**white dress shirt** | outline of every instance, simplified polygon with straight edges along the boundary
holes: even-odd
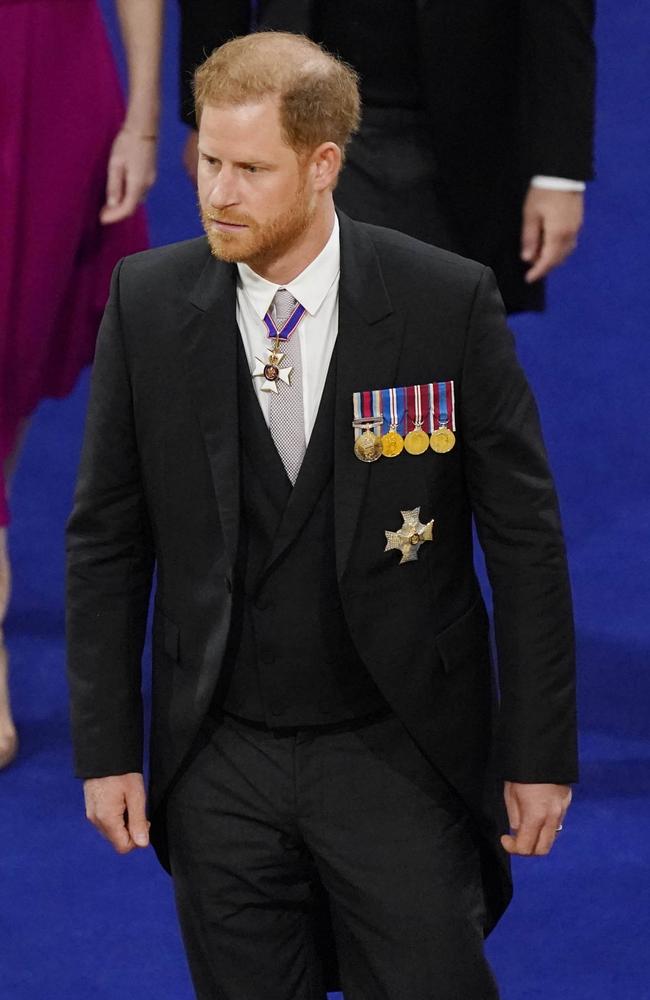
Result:
[[[583,181],[544,175],[535,175],[531,181],[531,186],[537,188],[549,190],[564,191],[584,192],[586,188],[585,182]]]
[[[270,347],[274,342],[269,336],[263,320],[278,289],[286,288],[307,311],[291,337],[300,337],[305,428],[305,441],[309,442],[317,414],[338,330],[338,311],[340,260],[339,224],[335,215],[334,226],[328,242],[316,258],[291,282],[281,285],[266,280],[244,263],[237,264],[238,272],[236,299],[236,316],[251,374],[257,366],[256,358],[266,363]],[[269,423],[269,393],[261,391],[262,379],[254,378],[253,383],[267,427]],[[281,384],[278,392],[291,389]]]

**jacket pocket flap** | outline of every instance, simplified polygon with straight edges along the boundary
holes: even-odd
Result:
[[[446,672],[449,672],[482,654],[484,658],[488,650],[489,628],[488,618],[483,602],[479,597],[471,607],[452,623],[435,636],[436,646]]]

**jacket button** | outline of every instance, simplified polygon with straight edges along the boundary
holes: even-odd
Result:
[[[255,607],[259,610],[269,610],[273,608],[273,603],[267,598],[260,596],[255,599]]]

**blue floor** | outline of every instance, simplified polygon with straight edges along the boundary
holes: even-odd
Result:
[[[648,406],[650,372],[647,168],[648,46],[650,15],[639,3],[624,2],[600,14],[599,181],[589,192],[587,225],[576,257],[552,282],[548,314],[515,320],[521,356],[538,395],[561,496],[575,589],[581,686],[580,707],[583,777],[557,848],[548,859],[516,859],[516,899],[488,943],[504,1000],[650,1000],[650,735],[648,727],[650,628]],[[13,698],[22,741],[20,760],[0,777],[0,999],[6,1000],[191,1000],[192,994],[176,927],[169,881],[149,852],[119,859],[84,821],[80,786],[72,777],[64,677],[62,527],[69,508],[87,391],[86,377],[66,402],[44,404],[37,414],[16,483],[11,544],[17,584],[7,630],[12,656]],[[165,87],[170,113],[164,123],[159,182],[150,199],[153,241],[163,243],[197,233],[193,193],[179,171],[181,128],[174,120],[175,3],[169,10]]]

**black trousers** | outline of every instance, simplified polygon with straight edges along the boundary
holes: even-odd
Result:
[[[260,731],[227,717],[217,723],[170,794],[168,805],[168,834],[178,913],[196,993],[199,1000],[325,1000],[325,987],[314,908],[315,886],[322,882],[329,900],[345,1000],[496,1000],[498,993],[483,951],[483,901],[478,858],[469,818],[461,801],[424,759],[396,717],[391,716],[350,731],[276,733]]]

